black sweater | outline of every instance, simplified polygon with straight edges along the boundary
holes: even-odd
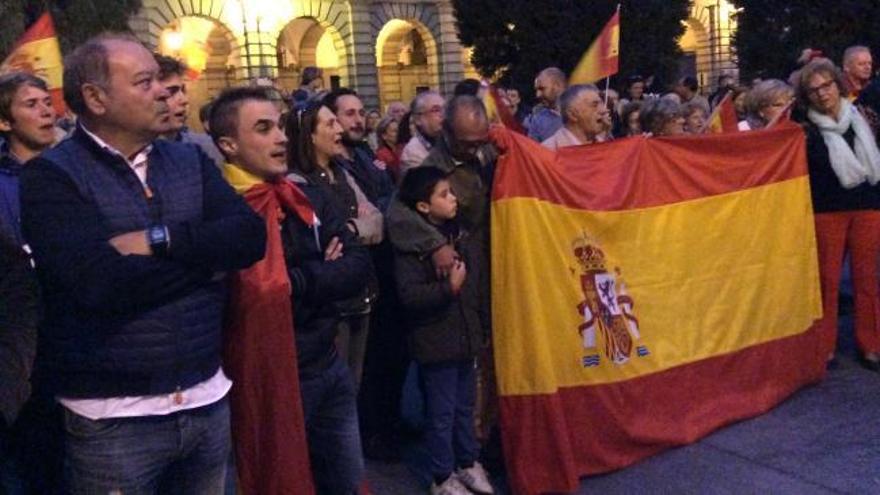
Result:
[[[368,250],[359,243],[320,186],[299,184],[300,188],[308,197],[320,221],[317,230],[309,227],[294,214],[287,214],[282,227],[282,238],[287,266],[293,288],[292,300],[298,364],[302,378],[309,378],[325,370],[336,354],[335,341],[340,315],[339,302],[362,292],[372,269]],[[332,237],[338,237],[343,245],[343,256],[335,261],[324,261],[324,253]]]
[[[880,209],[880,188],[864,183],[852,189],[843,188],[831,165],[828,149],[819,130],[814,124],[807,122],[805,126],[808,165],[814,213],[861,210],[875,210]],[[855,137],[855,131],[851,127],[843,136],[852,149]]]

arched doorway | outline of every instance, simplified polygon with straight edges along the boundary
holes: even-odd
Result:
[[[324,85],[325,89],[341,84],[346,61],[345,48],[339,33],[330,25],[309,17],[301,17],[291,21],[280,32],[276,46],[278,62],[278,81],[285,89],[292,91],[299,87],[302,70],[306,67],[313,66],[323,69]]]
[[[190,101],[188,124],[191,128],[202,129],[198,117],[198,109],[222,90],[237,83],[240,77],[238,64],[240,60],[238,44],[234,36],[228,28],[219,22],[210,18],[195,16],[185,16],[173,20],[162,31],[159,38],[158,51],[163,54],[180,59],[189,66],[188,83],[188,93]]]
[[[422,89],[439,89],[439,78],[437,48],[436,41],[427,28],[419,22],[400,19],[392,19],[385,24],[378,35],[376,43],[376,54],[380,102],[383,107],[390,101],[399,100],[408,102]]]

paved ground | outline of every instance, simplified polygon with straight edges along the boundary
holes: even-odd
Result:
[[[880,493],[880,374],[864,370],[855,362],[850,320],[844,317],[841,322],[841,336],[839,346],[840,365],[819,385],[802,390],[775,409],[765,415],[724,428],[694,444],[662,453],[630,467],[607,475],[585,478],[578,493],[628,494],[635,493],[670,494],[844,494],[865,494]],[[368,467],[370,483],[375,495],[406,495],[427,493],[405,465],[369,462]],[[502,481],[499,485],[499,493],[506,493]]]

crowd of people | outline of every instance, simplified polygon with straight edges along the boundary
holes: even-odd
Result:
[[[394,100],[382,111],[367,108],[356,91],[346,88],[323,89],[321,69],[305,68],[301,87],[286,99],[275,89],[252,85],[227,88],[197,113],[206,133],[190,130],[185,66],[124,35],[102,35],[75,48],[64,60],[64,99],[77,121],[62,140],[46,82],[26,73],[0,75],[0,487],[12,493],[224,493],[231,469],[243,493],[273,493],[301,489],[327,494],[364,493],[364,455],[394,459],[404,431],[416,431],[429,457],[424,469],[433,495],[493,494],[491,480],[481,461],[497,440],[490,344],[489,197],[498,154],[490,139],[485,84],[464,79],[449,96],[430,89],[417,94],[409,104]],[[531,138],[552,150],[620,139],[704,134],[713,111],[726,100],[734,102],[741,131],[764,129],[789,116],[804,127],[819,256],[824,315],[819,323],[823,355],[834,366],[839,280],[845,253],[853,271],[856,337],[863,366],[880,372],[880,307],[877,270],[880,251],[880,150],[880,80],[874,79],[870,49],[858,46],[847,49],[840,68],[811,49],[788,78],[754,81],[748,89],[723,75],[714,94],[702,96],[695,78],[683,77],[659,93],[648,92],[655,85],[638,75],[627,78],[621,93],[587,84],[568,84],[565,72],[549,66],[534,77],[536,105],[530,109],[516,88],[501,90],[507,112]],[[422,402],[416,412],[402,413],[401,402]]]

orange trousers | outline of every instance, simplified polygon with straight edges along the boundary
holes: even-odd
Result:
[[[854,295],[855,317],[854,322],[856,342],[861,353],[880,353],[880,301],[878,293],[878,259],[880,255],[880,210],[858,210],[815,214],[815,221],[823,305],[823,317],[820,321],[820,356],[826,357],[835,351],[837,332],[839,287],[843,261],[846,253],[850,253],[850,258]]]

